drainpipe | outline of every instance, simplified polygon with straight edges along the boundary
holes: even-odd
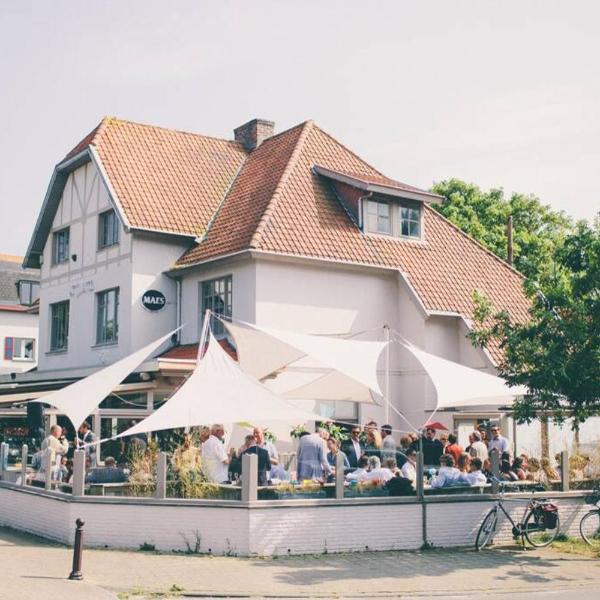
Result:
[[[177,343],[180,344],[181,340],[181,330],[180,328],[182,324],[182,285],[181,278],[178,277],[175,281],[176,283],[176,325],[178,329],[176,336],[177,336]]]

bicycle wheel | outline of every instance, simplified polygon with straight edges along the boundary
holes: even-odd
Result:
[[[488,545],[491,545],[496,530],[498,519],[497,509],[493,508],[486,516],[481,524],[476,538],[475,547],[478,552]]]
[[[580,525],[580,532],[582,537],[586,543],[596,549],[600,549],[600,510],[592,510],[585,515],[581,520]]]
[[[556,521],[551,528],[547,526],[545,515],[530,509],[524,524],[524,533],[527,540],[531,545],[538,548],[547,546],[555,540],[559,532],[560,523],[558,513],[556,516]]]

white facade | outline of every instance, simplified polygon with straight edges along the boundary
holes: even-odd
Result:
[[[118,243],[103,249],[99,248],[99,215],[114,208],[108,191],[94,165],[90,162],[72,172],[68,178],[44,249],[41,273],[39,370],[71,369],[100,366],[111,363],[135,350],[176,326],[176,284],[172,279],[163,274],[181,254],[186,246],[139,234],[135,236],[126,232],[120,222]],[[119,288],[118,325],[118,339],[117,343],[97,344],[97,293],[112,288]],[[69,332],[67,349],[51,351],[51,304],[69,300]],[[53,233],[69,227],[69,259],[56,265],[53,260]],[[161,291],[167,299],[166,308],[153,313],[141,305],[141,294],[150,289]]]

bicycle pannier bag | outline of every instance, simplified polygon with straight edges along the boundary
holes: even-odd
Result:
[[[549,503],[544,503],[541,507],[541,511],[543,515],[544,519],[544,524],[545,528],[550,529],[556,528],[558,519],[558,508],[555,504],[547,502]]]

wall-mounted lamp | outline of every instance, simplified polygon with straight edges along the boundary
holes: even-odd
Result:
[[[77,254],[72,254],[71,257],[72,261],[75,262],[77,261]]]

